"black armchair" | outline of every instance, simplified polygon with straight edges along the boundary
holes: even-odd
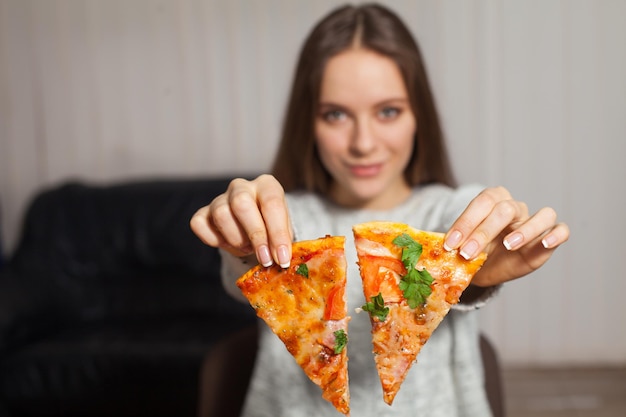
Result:
[[[230,178],[203,180],[140,181],[103,186],[70,183],[43,191],[35,198],[26,214],[22,236],[16,250],[0,272],[0,416],[179,416],[197,416],[199,374],[204,356],[223,337],[255,322],[254,312],[246,306],[235,301],[223,291],[219,277],[220,261],[217,251],[202,244],[189,229],[189,220],[194,211],[225,190]]]

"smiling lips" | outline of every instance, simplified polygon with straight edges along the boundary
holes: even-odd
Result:
[[[382,163],[377,164],[361,165],[350,165],[350,172],[356,177],[366,178],[375,176],[381,172],[383,167]]]

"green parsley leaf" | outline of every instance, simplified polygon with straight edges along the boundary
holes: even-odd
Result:
[[[405,233],[395,238],[392,243],[398,246],[403,248],[402,255],[401,259],[407,271],[414,269],[420,256],[422,252],[422,245],[414,240],[412,237]]]
[[[399,283],[399,287],[403,292],[404,297],[407,301],[410,308],[415,308],[426,303],[426,299],[432,292],[430,286],[433,282],[433,278],[427,270],[418,271],[415,267],[422,253],[422,245],[406,234],[402,234],[393,240],[394,244],[403,248],[401,259],[407,271],[407,275],[404,276]]]
[[[305,278],[309,278],[309,272],[308,267],[305,263],[301,263],[296,270],[296,273],[301,275],[305,277]]]
[[[371,316],[377,317],[381,322],[385,321],[389,311],[389,308],[384,306],[384,300],[380,292],[377,296],[371,297],[371,301],[360,307],[365,311],[369,312]]]
[[[342,329],[341,329],[334,332],[335,340],[334,353],[336,354],[340,354],[347,344],[348,340],[347,336],[344,330]]]

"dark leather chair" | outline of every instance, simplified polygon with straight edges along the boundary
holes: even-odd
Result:
[[[43,190],[35,197],[26,214],[19,244],[0,272],[0,417],[94,417],[98,416],[135,417],[188,417],[197,415],[198,378],[205,355],[221,338],[257,322],[253,310],[226,294],[221,284],[218,251],[205,245],[190,231],[189,220],[196,210],[227,188],[230,177],[214,178],[140,181],[101,185],[72,182]]]
[[[253,367],[256,358],[258,329],[257,325],[251,325],[223,339],[210,350],[204,360],[199,381],[199,406],[198,417],[239,417],[247,390]]]
[[[246,328],[225,338],[213,347],[205,359],[200,380],[199,407],[199,417],[235,417],[239,416],[249,382],[256,355],[257,345],[257,326],[253,325]],[[485,386],[493,417],[505,417],[505,412],[501,374],[501,370],[497,353],[487,337],[481,334],[480,339],[480,346],[485,374]]]

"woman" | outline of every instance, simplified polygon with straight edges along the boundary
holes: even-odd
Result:
[[[525,204],[513,199],[506,189],[469,186],[454,188],[438,117],[419,48],[403,22],[389,10],[377,5],[346,6],[333,11],[316,25],[301,50],[283,129],[280,146],[271,175],[263,175],[251,181],[235,179],[226,192],[194,215],[190,226],[206,244],[220,248],[223,256],[223,283],[234,296],[242,297],[233,282],[257,260],[264,265],[289,265],[291,242],[330,234],[347,236],[346,253],[349,267],[347,296],[349,312],[364,303],[351,235],[351,225],[372,220],[400,221],[421,229],[446,232],[446,249],[458,249],[467,260],[486,250],[490,256],[462,298],[426,344],[390,408],[382,400],[379,382],[371,355],[370,323],[367,314],[352,314],[349,330],[349,368],[352,416],[490,416],[483,385],[474,310],[488,301],[499,284],[524,276],[543,265],[557,247],[569,238],[568,226],[556,222],[556,212],[546,207],[531,216]],[[293,361],[279,339],[262,325],[259,352],[243,414],[247,416],[333,416],[338,414]]]

